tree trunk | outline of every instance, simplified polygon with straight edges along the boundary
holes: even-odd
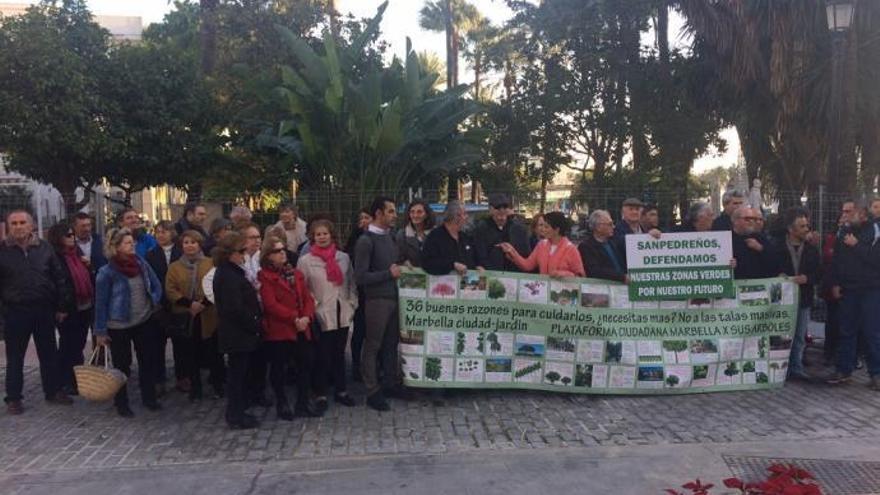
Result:
[[[447,88],[452,89],[458,85],[458,38],[454,21],[452,2],[451,0],[445,0],[444,5],[446,28],[447,72]],[[448,200],[456,200],[460,199],[459,190],[460,179],[457,169],[451,169],[448,175]]]
[[[218,0],[200,0],[200,7],[201,25],[200,29],[201,51],[201,65],[203,73],[207,76],[211,75],[214,71],[216,61],[217,27],[217,12]]]
[[[546,165],[549,161],[548,157],[545,156],[543,160],[541,174],[540,197],[540,205],[539,212],[544,215],[545,211],[547,195],[547,186],[549,181],[547,172]]]
[[[327,4],[328,12],[328,18],[331,32],[335,38],[339,38],[339,14],[336,8],[336,0],[328,0]]]

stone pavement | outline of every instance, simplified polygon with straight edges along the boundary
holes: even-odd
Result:
[[[118,417],[110,405],[88,403],[79,398],[73,407],[51,406],[42,401],[37,367],[31,366],[26,370],[25,415],[13,417],[0,412],[0,479],[3,483],[26,479],[85,475],[96,471],[179,470],[183,472],[208,472],[221,466],[242,465],[258,470],[283,465],[317,465],[327,469],[391,459],[423,459],[422,463],[458,462],[462,459],[558,458],[578,459],[585,452],[607,459],[615,452],[661,452],[668,461],[672,452],[689,452],[699,459],[700,448],[721,449],[736,445],[780,445],[808,442],[840,446],[871,440],[864,447],[870,450],[880,439],[880,393],[868,391],[863,371],[856,383],[835,388],[819,384],[791,383],[779,390],[657,397],[582,396],[535,392],[499,391],[462,391],[446,399],[446,405],[436,406],[427,394],[411,402],[392,401],[392,412],[379,414],[362,405],[351,409],[332,405],[324,418],[277,421],[273,410],[254,410],[264,419],[260,430],[228,431],[223,420],[223,402],[208,399],[193,404],[176,392],[166,397],[162,412],[151,413],[138,406],[136,392],[131,395],[137,417],[128,420]],[[873,460],[880,460],[880,450],[875,450]],[[788,452],[788,457],[797,457],[800,452]]]

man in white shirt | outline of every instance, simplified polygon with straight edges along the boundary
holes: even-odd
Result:
[[[294,252],[298,252],[300,246],[308,240],[307,233],[307,224],[303,219],[299,218],[297,206],[291,204],[285,204],[279,210],[279,221],[272,227],[279,227],[283,229],[285,233],[287,245],[287,249]]]

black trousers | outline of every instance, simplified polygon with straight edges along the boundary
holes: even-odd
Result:
[[[157,347],[155,355],[156,359],[156,384],[164,384],[167,379],[167,358],[166,353],[168,340],[170,339],[172,343],[172,354],[174,365],[174,375],[176,380],[180,380],[188,377],[185,365],[185,356],[182,349],[187,345],[180,342],[180,338],[171,338],[167,332],[167,326],[169,318],[168,314],[163,314],[157,317],[159,329],[157,333],[156,345]],[[163,308],[161,312],[169,311]]]
[[[269,368],[269,378],[279,407],[287,403],[285,388],[288,364],[292,354],[296,368],[296,408],[304,408],[308,403],[310,397],[312,374],[315,364],[314,343],[301,338],[297,341],[268,341],[263,343],[263,349]]]
[[[249,372],[249,366],[252,356],[252,352],[236,352],[228,354],[227,397],[227,405],[225,414],[227,422],[242,422],[248,403],[248,398],[245,393],[248,382]]]
[[[268,365],[265,347],[265,342],[256,350],[251,353],[247,370],[248,396],[248,400],[256,401],[264,396],[267,382],[266,378]]]
[[[60,385],[64,387],[75,388],[74,366],[83,364],[84,360],[83,352],[88,336],[89,329],[93,320],[93,308],[70,313],[65,320],[59,325],[59,363]]]
[[[352,368],[355,372],[360,372],[362,351],[366,332],[365,297],[359,288],[358,295],[359,305],[354,314],[352,327],[351,344]]]
[[[318,341],[318,359],[321,364],[317,367],[320,371],[317,375],[316,394],[321,395],[327,395],[329,386],[333,386],[337,395],[346,391],[346,370],[345,351],[348,339],[349,328],[345,327],[335,330],[322,332]]]
[[[5,379],[6,393],[5,402],[22,400],[24,360],[28,344],[32,335],[34,340],[39,360],[41,381],[44,394],[47,399],[52,397],[59,390],[60,384],[58,369],[58,354],[55,337],[55,316],[53,310],[26,308],[5,308],[4,322],[6,363],[6,375]]]
[[[193,335],[189,338],[177,338],[175,346],[180,347],[180,367],[185,377],[190,379],[193,392],[200,393],[202,389],[201,370],[206,367],[210,373],[208,381],[214,388],[221,388],[225,381],[225,367],[222,356],[219,352],[216,334],[208,339],[203,339],[201,335],[201,321],[197,316],[193,325]]]
[[[145,322],[133,327],[125,329],[108,329],[108,334],[111,339],[110,346],[114,366],[127,376],[131,376],[132,350],[133,345],[137,359],[139,384],[142,402],[148,404],[156,402],[155,389],[155,378],[156,374],[154,367],[156,360],[154,354],[156,347],[156,334],[159,330],[154,320],[150,319]],[[117,407],[129,404],[126,384],[119,391],[114,398],[114,402]]]

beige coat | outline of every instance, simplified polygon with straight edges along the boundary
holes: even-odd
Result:
[[[174,262],[169,266],[165,282],[166,297],[172,304],[172,313],[184,313],[188,311],[188,305],[177,304],[181,299],[188,300],[190,293],[191,274],[182,259]],[[206,307],[200,315],[201,327],[201,335],[203,339],[209,339],[214,333],[218,324],[216,308],[211,304]],[[202,259],[197,268],[195,301],[203,301],[205,297],[201,283],[206,274],[213,269],[212,259],[207,257]]]
[[[308,287],[316,302],[316,317],[323,331],[328,331],[346,327],[350,327],[358,301],[356,286],[353,279],[353,269],[348,255],[338,250],[335,257],[344,277],[343,284],[339,286],[332,284],[327,280],[325,264],[320,258],[311,254],[300,256],[296,268],[301,271],[305,277]],[[337,313],[337,301],[339,304]]]

